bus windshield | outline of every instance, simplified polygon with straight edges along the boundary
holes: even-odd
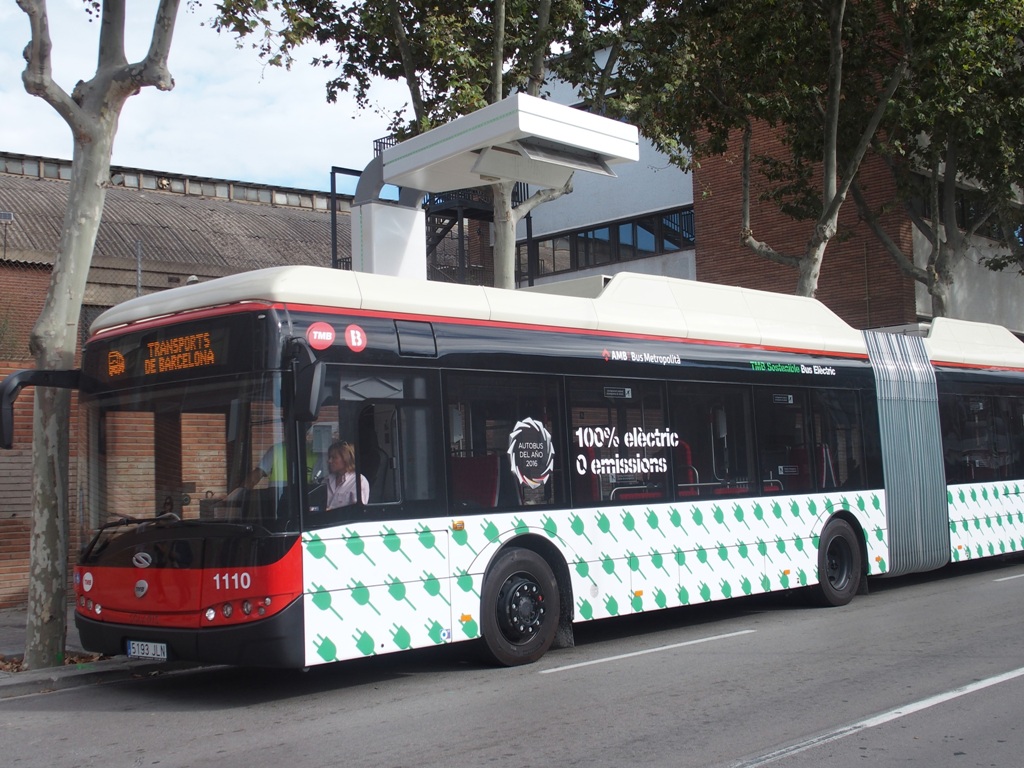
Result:
[[[93,396],[82,394],[78,454],[82,505],[83,545],[95,530],[118,518],[148,519],[167,514],[167,519],[196,520],[244,523],[272,531],[297,531],[298,515],[290,499],[297,498],[294,448],[289,446],[280,402],[281,382],[278,373],[194,381],[164,386],[150,386]]]

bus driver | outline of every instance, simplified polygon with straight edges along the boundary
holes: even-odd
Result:
[[[353,504],[359,501],[366,504],[369,500],[369,483],[363,475],[358,475],[359,485],[359,496],[357,497],[354,447],[349,442],[335,442],[328,448],[327,509],[332,509]]]

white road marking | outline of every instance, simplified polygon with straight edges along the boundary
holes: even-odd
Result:
[[[994,580],[994,582],[1001,582],[1008,581],[1021,578],[1024,578],[1024,574],[1018,574],[1018,575],[1006,577],[999,578]]]
[[[547,674],[566,671],[588,666],[616,661],[648,654],[660,652],[739,636],[753,633],[757,630],[744,630],[735,632],[719,635],[663,646],[648,649],[569,665],[540,670],[539,674]]]
[[[876,727],[935,706],[1020,677],[1024,676],[1024,667],[1012,671],[963,686],[880,714],[838,729],[742,762],[734,764],[733,768],[755,768],[818,746],[830,743],[870,728]]]

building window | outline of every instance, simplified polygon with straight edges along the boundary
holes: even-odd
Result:
[[[576,230],[549,237],[520,242],[517,247],[517,268],[520,277],[549,275],[675,252],[694,245],[693,208],[688,207],[609,224],[601,227]],[[534,263],[530,258],[531,248],[534,254]]]

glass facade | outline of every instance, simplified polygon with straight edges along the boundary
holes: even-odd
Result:
[[[517,246],[517,278],[522,279],[575,271],[593,267],[671,253],[693,246],[695,241],[692,206],[608,224],[521,242]]]

